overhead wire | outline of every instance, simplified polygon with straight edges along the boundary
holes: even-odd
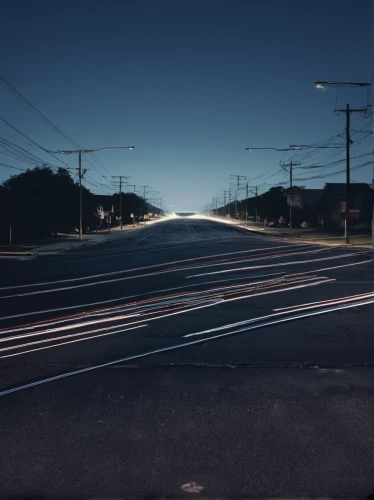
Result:
[[[1,154],[8,156],[28,164],[33,165],[38,164],[45,165],[51,168],[61,168],[45,160],[44,160],[25,149],[18,145],[0,136],[0,148],[2,149]],[[72,169],[67,168],[71,171]]]
[[[325,178],[337,175],[346,172],[346,168],[342,169],[342,170],[326,174],[311,176],[313,177],[303,178],[296,178],[293,180],[298,181],[304,181],[316,179],[321,178]],[[354,166],[349,169],[352,171],[357,170],[369,165],[373,164],[372,163],[371,161],[358,165]]]
[[[7,120],[0,116],[0,119],[11,128],[27,139],[43,151],[51,156],[56,160],[63,164],[66,168],[70,169],[69,165],[68,165],[57,157],[52,153],[30,138],[19,130],[14,126],[10,124]]]
[[[21,171],[25,171],[28,169],[24,169],[22,168],[16,167],[0,162],[0,165],[5,167]]]
[[[0,74],[0,81],[12,92],[20,99],[28,105],[32,109],[47,123],[57,132],[69,142],[79,149],[84,149],[64,132],[53,122],[41,111],[34,105],[13,86],[4,76]],[[94,153],[92,155],[100,166],[104,170],[110,175],[109,170],[105,167]],[[86,158],[87,162],[100,174],[98,169],[92,162],[89,158]]]

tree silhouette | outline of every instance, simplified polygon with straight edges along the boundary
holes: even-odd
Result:
[[[12,227],[13,242],[25,242],[44,238],[50,234],[57,232],[68,232],[79,226],[79,185],[73,179],[67,169],[59,168],[56,172],[48,167],[36,167],[18,175],[11,177],[0,186],[0,241],[9,242],[9,226]],[[96,214],[98,205],[105,204],[107,210],[114,206],[115,215],[119,216],[119,194],[105,196],[95,195],[83,186],[82,192],[83,200],[83,228],[96,227],[98,222]],[[122,210],[124,223],[130,222],[130,214],[134,213],[138,216],[147,212],[147,203],[134,193],[122,193]],[[151,212],[155,207],[149,206]]]

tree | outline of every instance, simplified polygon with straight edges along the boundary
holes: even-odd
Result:
[[[1,187],[2,208],[5,224],[3,224],[2,239],[4,241],[4,233],[8,235],[8,230],[4,231],[4,226],[12,225],[12,231],[15,240],[26,241],[35,238],[45,238],[49,233],[69,231],[79,224],[79,186],[75,183],[67,170],[61,168],[55,171],[47,167],[38,167],[13,177],[3,183]],[[92,220],[93,197],[89,190],[83,188],[84,223]]]

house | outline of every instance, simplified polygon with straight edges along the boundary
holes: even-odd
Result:
[[[93,194],[96,205],[96,210],[95,214],[98,219],[98,225],[107,227],[109,218],[113,221],[113,215],[115,211],[114,200],[112,195],[101,195]]]
[[[108,223],[108,221],[111,215],[113,214],[114,210],[114,206],[112,205],[110,209],[105,210],[102,204],[97,206],[96,214],[100,222],[99,224]]]
[[[287,203],[293,207],[294,207],[293,214],[294,221],[300,223],[307,220],[312,226],[320,225],[323,211],[321,200],[321,197],[323,193],[323,189],[309,189],[294,187],[292,191],[292,197],[290,194],[288,189],[287,198]]]
[[[325,229],[334,230],[340,230],[344,228],[345,219],[346,183],[326,183],[320,201],[322,207],[321,224]],[[352,183],[350,186],[350,205],[349,213],[350,227],[352,230],[369,229],[373,214],[374,196],[374,192],[370,185],[365,183]]]

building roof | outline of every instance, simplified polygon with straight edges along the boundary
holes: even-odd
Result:
[[[323,193],[323,189],[302,189],[299,194],[300,194],[301,198],[303,204],[316,204],[320,201],[319,200]]]
[[[325,191],[329,191],[332,194],[339,194],[337,195],[344,194],[346,191],[346,183],[326,183],[324,189]],[[364,183],[359,183],[353,182],[350,184],[351,188],[351,192],[355,192],[372,191],[372,188],[370,184]]]

